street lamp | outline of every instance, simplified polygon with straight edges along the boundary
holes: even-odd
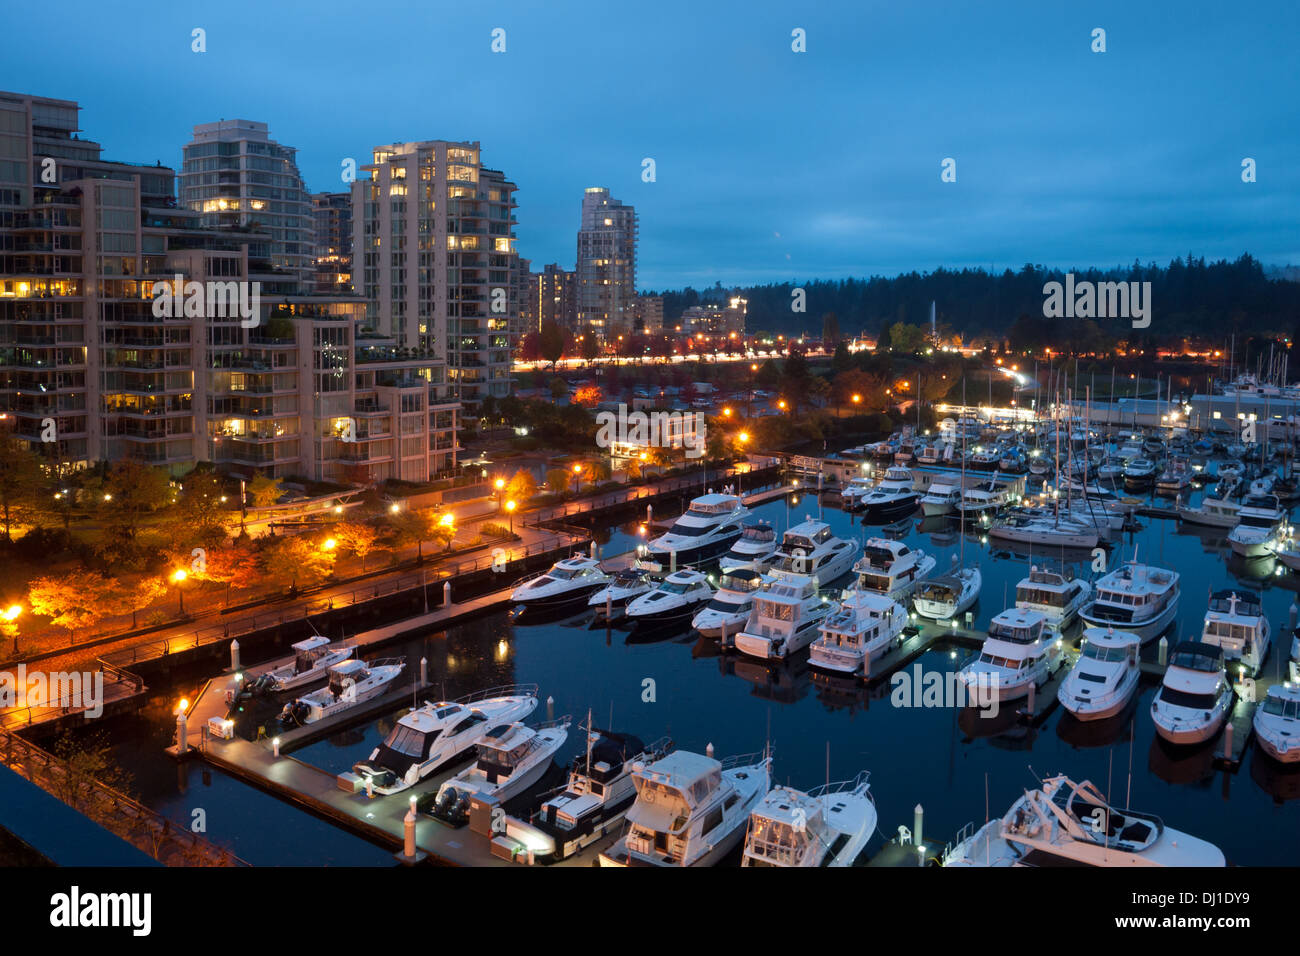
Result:
[[[337,545],[337,540],[331,537],[325,540],[322,544],[322,550],[329,552],[335,549]]]
[[[502,493],[506,485],[504,478],[497,478],[494,483],[498,505],[498,514],[500,513],[502,505]]]
[[[505,502],[505,508],[509,516],[510,523],[508,528],[513,535],[513,515],[517,507],[517,502],[512,499]]]
[[[580,488],[582,465],[576,462],[573,467],[575,490],[575,494],[580,492]]]
[[[187,572],[183,569],[176,569],[171,576],[172,583],[176,583],[179,602],[179,612],[182,616],[185,614],[182,583],[188,578]]]

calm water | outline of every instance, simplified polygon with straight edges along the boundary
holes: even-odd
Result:
[[[428,657],[430,674],[450,698],[499,683],[534,682],[555,701],[555,714],[582,718],[591,707],[597,722],[650,739],[667,734],[682,748],[702,751],[711,741],[718,756],[759,750],[771,741],[776,779],[807,789],[827,780],[839,780],[869,769],[883,835],[912,823],[913,806],[924,804],[928,841],[950,839],[965,822],[984,820],[986,786],[989,812],[999,815],[1039,775],[1063,771],[1076,779],[1090,778],[1118,804],[1157,813],[1171,825],[1216,842],[1234,864],[1294,865],[1300,833],[1300,773],[1286,773],[1252,746],[1235,776],[1213,769],[1212,746],[1175,752],[1156,737],[1148,710],[1156,686],[1146,686],[1126,715],[1095,728],[1081,725],[1057,708],[1040,727],[1031,730],[1006,719],[974,720],[953,709],[893,707],[887,680],[867,690],[850,682],[815,682],[805,652],[788,665],[770,668],[736,655],[719,655],[715,645],[679,631],[640,642],[620,630],[589,629],[586,617],[542,623],[515,622],[505,610],[456,628],[373,650],[371,656]],[[195,805],[208,808],[209,832],[255,863],[389,864],[387,852],[235,780],[191,763],[182,791],[174,764],[160,751],[173,726],[162,704],[141,719],[148,730],[117,750],[148,802],[185,823]],[[1178,634],[1198,634],[1210,591],[1238,582],[1260,589],[1274,628],[1275,646],[1267,667],[1275,669],[1289,645],[1288,615],[1297,583],[1289,573],[1277,577],[1271,560],[1246,566],[1228,562],[1226,532],[1179,530],[1172,520],[1141,518],[1144,529],[1121,536],[1110,555],[1111,566],[1132,555],[1183,573]],[[1030,559],[993,551],[974,533],[965,539],[965,560],[979,563],[985,581],[975,620],[979,627],[1014,600],[1015,583],[1027,572]],[[335,772],[346,770],[389,731],[400,710],[294,752],[297,757]],[[955,530],[911,520],[894,535],[937,556],[940,571],[963,546]],[[793,494],[755,509],[780,530],[819,512],[815,497]],[[604,555],[625,552],[639,540],[635,523],[597,530]],[[881,532],[828,505],[822,512],[837,534],[861,539]],[[925,670],[954,670],[969,650],[938,645],[918,661]],[[1091,557],[1085,553],[1068,561],[1077,574],[1091,577]],[[576,731],[560,757],[566,761],[582,747]]]

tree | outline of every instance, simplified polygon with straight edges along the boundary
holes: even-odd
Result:
[[[332,573],[336,552],[323,548],[305,535],[283,535],[271,538],[261,552],[262,566],[271,579],[278,582],[289,582],[291,592],[296,592],[300,581],[308,585],[317,583]]]
[[[142,523],[148,515],[167,506],[171,502],[173,494],[166,471],[127,458],[114,464],[104,486],[109,497],[103,504],[104,540],[100,550],[102,556],[111,562],[132,566],[139,558],[137,539]]]
[[[839,344],[841,337],[838,319],[834,311],[829,311],[822,316],[822,339],[824,348],[833,349]]]
[[[399,547],[407,547],[411,544],[416,544],[418,558],[422,561],[423,557],[422,546],[424,541],[435,538],[434,529],[438,520],[436,513],[429,509],[403,509],[389,516],[389,524],[394,542]]]
[[[0,508],[2,512],[5,541],[11,541],[11,524],[37,502],[42,490],[43,479],[39,457],[31,450],[26,441],[12,435],[0,436]]]
[[[541,325],[539,347],[542,358],[554,367],[564,353],[565,339],[563,330],[552,320],[547,320]]]
[[[541,341],[540,333],[536,331],[531,331],[522,336],[520,343],[520,357],[522,361],[531,363],[538,361],[542,358]]]
[[[57,576],[41,577],[32,582],[28,591],[28,602],[32,613],[50,618],[54,626],[67,628],[71,640],[77,631],[91,626],[103,618],[108,605],[105,599],[119,587],[117,581],[90,571],[72,570]]]
[[[570,482],[569,470],[562,468],[552,468],[547,471],[546,476],[546,484],[549,490],[556,494],[561,494],[568,489]]]
[[[132,614],[132,629],[138,627],[138,612],[148,608],[167,593],[167,581],[161,575],[145,575],[132,582],[113,589],[105,598],[107,612],[114,615]]]
[[[214,473],[194,471],[183,481],[183,492],[169,517],[174,541],[182,545],[198,544],[206,548],[214,547],[228,537],[232,516],[224,501],[224,486]],[[111,507],[114,502],[107,502],[106,506]]]
[[[248,543],[247,538],[242,538],[230,545],[212,550],[207,553],[204,570],[196,572],[201,579],[225,585],[225,603],[229,604],[231,590],[241,590],[261,580],[262,564],[259,555]]]
[[[359,522],[348,521],[338,524],[333,530],[333,535],[344,552],[355,555],[362,563],[362,570],[365,571],[366,558],[375,548],[378,537],[378,530],[371,525]]]
[[[536,480],[532,472],[526,469],[518,469],[509,481],[506,490],[507,497],[522,504],[534,496],[537,492],[538,488]]]
[[[552,399],[557,402],[569,393],[569,385],[564,379],[557,376],[550,381],[549,389]]]
[[[600,388],[596,385],[588,384],[580,386],[576,391],[572,399],[572,403],[589,408],[593,408],[598,405],[604,399]]]
[[[600,354],[599,343],[595,335],[591,333],[587,333],[581,340],[581,350],[582,356],[588,363]]]
[[[281,479],[258,474],[247,484],[248,494],[254,506],[258,508],[266,508],[274,505],[284,493]]]
[[[454,522],[446,521],[445,518],[452,517],[448,512],[442,519],[431,525],[430,530],[432,537],[444,544],[445,550],[450,551],[455,539],[457,532]]]
[[[889,337],[893,350],[909,353],[918,352],[924,347],[927,339],[926,332],[918,326],[902,322],[896,322],[890,329]]]
[[[831,363],[832,371],[838,373],[844,371],[852,367],[853,361],[852,356],[845,341],[841,340],[835,345]]]
[[[821,376],[815,376],[810,379],[808,386],[808,396],[816,405],[824,405],[832,391],[831,383]]]

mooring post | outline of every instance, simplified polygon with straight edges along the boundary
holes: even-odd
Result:
[[[548,696],[546,704],[547,714],[547,721],[554,721],[554,700],[553,696]]]
[[[374,798],[373,783],[373,777],[367,775],[365,782],[366,793],[368,798]]]
[[[185,709],[181,709],[178,713],[177,718],[177,748],[178,756],[187,753],[188,749],[187,716]]]
[[[1158,662],[1162,666],[1167,665],[1168,644],[1168,640],[1166,636],[1162,636],[1158,644]]]
[[[1293,600],[1289,608],[1289,622],[1292,632],[1294,632],[1297,626],[1297,622],[1300,617],[1300,607],[1298,607],[1296,601]]]
[[[606,621],[608,622],[612,620],[612,591],[607,588],[606,595],[605,613]]]
[[[675,550],[670,551],[670,573],[675,573],[677,564],[677,555]]]
[[[278,759],[280,756],[280,748],[281,740],[279,736],[276,736],[272,741],[273,753],[274,757]]]
[[[451,592],[451,584],[449,580],[444,582],[443,595],[443,603],[444,607],[450,607],[452,603]]]
[[[416,808],[417,796],[410,796],[408,813],[404,816],[404,854],[408,860],[413,860],[416,855]]]
[[[1031,719],[1035,715],[1036,691],[1037,686],[1035,682],[1031,681],[1028,690],[1028,698],[1027,707],[1028,715]]]
[[[646,509],[646,523],[648,527],[651,524],[653,516],[653,505],[648,503]]]
[[[597,542],[593,539],[590,543],[590,557],[594,560],[597,556]]]
[[[231,670],[237,672],[241,670],[240,659],[240,646],[238,640],[234,639],[231,643],[230,648]]]
[[[1224,758],[1231,761],[1233,750],[1233,725],[1230,718],[1225,726],[1224,733]]]
[[[712,758],[714,754],[714,749],[713,745],[710,741],[706,746],[706,755],[710,758]]]
[[[719,644],[720,648],[725,649],[728,645],[727,623],[724,618],[721,624],[720,636],[720,640]]]
[[[922,806],[919,802],[914,809],[914,825],[913,830],[914,836],[914,840],[918,853],[918,865],[924,865],[923,828],[924,811]]]
[[[420,682],[421,686],[427,685],[428,681],[427,673],[428,667],[428,662],[427,657],[422,657],[420,661]]]

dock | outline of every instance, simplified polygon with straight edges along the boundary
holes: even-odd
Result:
[[[59,693],[56,699],[42,699],[39,703],[29,704],[25,702],[30,692],[28,685],[18,688],[24,702],[9,708],[0,709],[0,731],[15,732],[38,728],[48,731],[61,730],[71,726],[78,726],[93,718],[87,711],[103,709],[99,717],[112,716],[137,709],[143,703],[147,690],[143,677],[122,668],[101,661],[100,670],[63,676],[77,678],[83,688],[86,681],[102,675],[102,694],[95,692],[94,707],[88,705],[86,692],[79,688],[69,689],[63,680],[55,687],[56,675],[20,666],[20,676],[25,670],[27,675],[42,674],[51,693]],[[20,677],[19,684],[25,684],[30,677]]]

